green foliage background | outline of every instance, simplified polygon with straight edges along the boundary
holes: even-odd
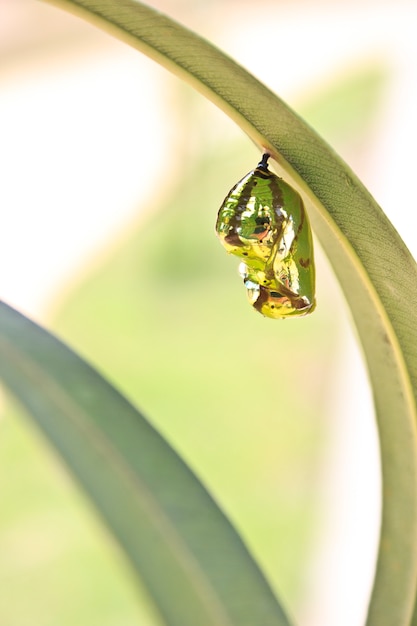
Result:
[[[296,607],[302,603],[305,581],[303,575],[320,519],[317,504],[322,453],[326,446],[326,396],[331,385],[340,329],[338,299],[319,277],[319,311],[300,323],[274,323],[256,316],[247,303],[237,274],[235,259],[226,258],[213,233],[216,211],[228,189],[252,166],[258,155],[243,140],[191,154],[186,148],[176,156],[182,160],[182,178],[166,191],[163,206],[155,206],[133,224],[111,244],[99,264],[77,279],[75,287],[62,298],[53,318],[53,328],[102,371],[146,413],[213,492],[249,544],[286,605]],[[121,626],[157,624],[157,619],[143,596],[142,600],[119,553],[42,440],[18,419],[2,423],[0,455],[11,469],[2,486],[2,515],[0,523],[1,583],[0,617],[7,626],[95,624]],[[365,139],[386,78],[380,67],[371,67],[305,105],[306,117],[329,139],[349,147]],[[183,96],[192,110],[196,102],[186,89]],[[320,276],[330,277],[319,253]],[[339,127],[352,129],[340,138]]]

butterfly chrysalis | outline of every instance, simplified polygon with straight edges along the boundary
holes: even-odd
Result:
[[[244,282],[249,300],[253,307],[265,316],[276,319],[305,315],[313,311],[315,306],[315,273],[311,229],[301,196],[288,184],[268,169],[269,154],[264,154],[259,164],[232,188],[226,197],[219,211],[216,226],[216,232],[226,250],[242,259],[239,270]]]

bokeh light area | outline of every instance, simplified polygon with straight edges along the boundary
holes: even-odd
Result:
[[[367,376],[345,302],[322,251],[317,244],[318,307],[310,318],[280,322],[264,319],[248,306],[235,259],[225,255],[213,231],[218,209],[228,190],[257,163],[259,153],[238,128],[210,103],[146,57],[81,20],[53,6],[33,0],[0,0],[0,214],[0,297],[54,331],[90,361],[142,410],[198,474],[239,530],[296,623],[305,626],[363,626],[372,579],[379,527],[380,489],[378,448]],[[277,93],[313,126],[351,166],[379,202],[412,252],[417,253],[415,213],[410,207],[413,155],[417,140],[416,3],[400,1],[227,1],[154,0],[151,4],[215,43]],[[30,419],[5,397],[1,399],[0,436],[0,623],[9,626],[159,626],[157,613],[106,529]]]

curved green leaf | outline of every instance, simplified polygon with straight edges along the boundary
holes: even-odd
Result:
[[[265,580],[236,533],[210,496],[178,456],[137,410],[89,366],[57,339],[5,304],[0,302],[0,375],[13,393],[36,418],[41,427],[60,452],[104,517],[147,586],[167,624],[172,626],[288,626],[288,622]]]
[[[154,10],[132,0],[68,0],[60,5],[81,14],[129,43],[190,82],[228,114],[263,149],[267,149],[275,158],[278,170],[285,170],[285,178],[301,191],[306,199],[313,226],[334,268],[346,296],[365,354],[374,395],[378,422],[383,476],[383,506],[381,538],[375,582],[368,617],[368,626],[402,626],[410,623],[417,580],[417,453],[416,444],[417,344],[415,336],[417,325],[417,273],[416,264],[398,235],[373,199],[351,171],[314,132],[274,95],[241,67],[210,44]]]

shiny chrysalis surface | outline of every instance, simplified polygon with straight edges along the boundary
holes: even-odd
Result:
[[[299,194],[289,185],[269,170],[267,164],[270,154],[264,154],[260,163],[230,190],[219,211],[216,226],[216,232],[226,250],[242,259],[239,270],[244,282],[249,300],[253,307],[265,316],[276,319],[305,315],[313,311],[315,306],[315,273],[311,230],[303,202]]]

